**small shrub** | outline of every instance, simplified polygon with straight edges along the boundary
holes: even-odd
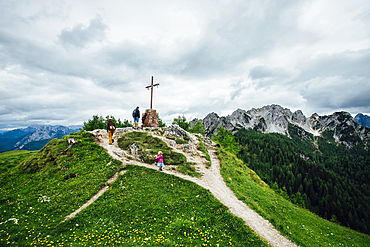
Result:
[[[172,123],[172,124],[176,124],[180,126],[180,127],[186,131],[188,130],[191,125],[190,123],[186,121],[186,117],[184,116],[178,116],[178,118],[174,118],[173,122]]]
[[[200,122],[202,121],[196,120],[196,122],[193,126],[193,127],[189,129],[189,132],[194,133],[199,133],[204,136],[205,134],[205,126]]]
[[[188,142],[179,138],[175,138],[177,139],[175,140],[177,144],[184,144],[188,143]]]

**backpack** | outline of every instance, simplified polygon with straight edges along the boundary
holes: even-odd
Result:
[[[132,114],[133,117],[136,117],[136,113],[137,109],[135,109]]]

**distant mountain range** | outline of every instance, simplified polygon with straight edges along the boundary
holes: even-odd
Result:
[[[355,116],[354,121],[360,125],[365,127],[370,128],[370,117],[366,115],[364,115],[361,113],[360,113]]]
[[[217,132],[220,126],[232,131],[242,128],[249,128],[266,133],[279,133],[290,136],[291,126],[299,126],[298,131],[302,138],[311,138],[308,132],[314,136],[320,136],[325,132],[331,134],[335,141],[342,143],[348,147],[352,147],[364,141],[369,143],[370,139],[370,129],[356,123],[350,113],[344,112],[336,112],[331,115],[325,116],[320,116],[315,113],[308,117],[304,116],[300,109],[293,113],[288,109],[274,104],[262,107],[257,109],[253,108],[247,111],[238,109],[231,114],[225,117],[219,117],[215,112],[210,113],[203,119],[195,119],[191,121],[192,125],[197,120],[201,121],[205,128],[206,135],[210,137]],[[295,127],[293,131],[297,131]]]
[[[17,129],[10,131],[5,132],[0,134],[0,152],[4,152],[12,150],[38,150],[42,148],[47,143],[51,140],[55,138],[61,139],[65,135],[72,133],[78,132],[82,126],[78,125],[69,126],[65,126],[57,125],[59,126],[39,125],[34,125],[29,127],[21,129]]]
[[[299,131],[302,138],[310,138],[307,133],[311,133],[314,136],[320,136],[324,132],[330,132],[335,140],[349,147],[352,147],[363,141],[370,143],[370,117],[359,113],[354,119],[348,112],[336,112],[331,115],[325,116],[320,116],[315,113],[308,117],[304,116],[302,112],[298,110],[293,113],[288,109],[274,104],[262,107],[257,109],[253,108],[247,111],[238,109],[230,115],[219,117],[215,112],[210,113],[203,119],[193,119],[190,123],[194,124],[196,120],[200,120],[205,127],[205,133],[209,137],[217,133],[217,129],[221,126],[229,130],[234,131],[241,128],[251,128],[266,133],[279,133],[290,136],[290,126],[295,126],[299,127]],[[60,139],[65,135],[79,131],[83,127],[79,125],[67,126],[34,125],[29,127],[0,133],[0,152],[15,150],[39,150],[52,139],[56,138]]]

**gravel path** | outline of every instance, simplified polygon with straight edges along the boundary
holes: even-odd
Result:
[[[220,173],[220,161],[217,155],[217,151],[215,145],[213,144],[207,149],[211,158],[211,167],[207,169],[205,166],[206,162],[202,156],[200,151],[194,155],[190,155],[184,152],[182,147],[171,147],[177,152],[184,154],[190,162],[196,162],[196,169],[202,176],[201,178],[197,178],[185,175],[172,170],[164,169],[163,172],[165,173],[174,175],[193,182],[207,189],[222,203],[230,209],[231,213],[243,219],[246,223],[252,229],[272,246],[297,246],[279,233],[268,221],[264,219],[236,197],[234,193],[227,186]],[[91,133],[93,133],[98,144],[107,150],[108,153],[115,159],[122,161],[123,165],[130,164],[142,166],[153,169],[158,169],[154,164],[151,165],[127,158],[125,152],[119,148],[116,142],[112,145],[108,145],[108,136],[106,130],[96,130]],[[103,193],[110,188],[108,186],[97,193],[100,195],[93,199],[93,198],[82,207],[86,207],[94,201]],[[161,139],[171,146],[170,141],[166,138],[152,134]],[[65,219],[74,217],[81,209],[79,209]],[[114,182],[118,175],[117,173],[109,182]],[[119,134],[114,136],[117,141]],[[195,136],[193,139],[196,140]]]

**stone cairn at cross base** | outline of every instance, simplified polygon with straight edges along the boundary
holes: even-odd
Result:
[[[157,116],[156,110],[152,109],[146,109],[145,114],[146,112],[146,117],[143,123],[143,127],[159,127],[158,114]]]

